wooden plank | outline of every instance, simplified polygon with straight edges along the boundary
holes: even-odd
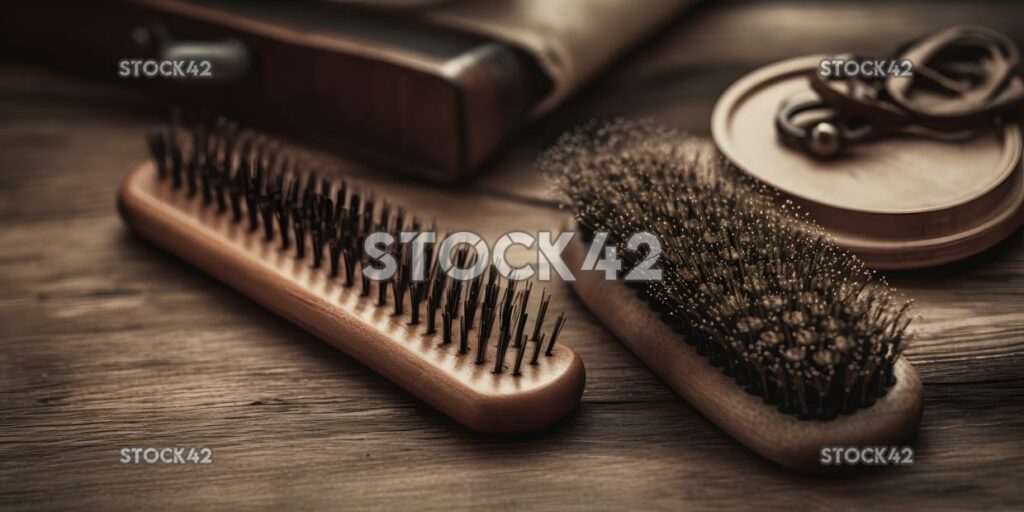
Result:
[[[554,287],[553,309],[570,311],[564,342],[575,348],[587,366],[588,382],[580,410],[546,434],[524,437],[490,437],[471,433],[361,365],[179,261],[127,233],[114,212],[114,191],[121,177],[146,157],[141,136],[161,110],[136,96],[5,63],[0,66],[0,375],[0,506],[6,508],[167,509],[417,508],[660,509],[906,509],[1023,508],[1024,492],[1016,481],[1024,462],[1024,238],[1021,234],[966,262],[938,269],[887,274],[896,287],[917,301],[919,337],[908,352],[925,384],[925,409],[914,464],[858,477],[826,480],[792,475],[749,452],[694,412],[607,333],[562,284]],[[792,4],[714,6],[701,11],[622,63],[548,120],[536,125],[500,156],[484,178],[449,191],[376,174],[375,170],[343,162],[346,171],[448,226],[473,229],[489,237],[507,229],[558,228],[563,214],[545,203],[546,187],[529,167],[537,152],[565,128],[591,117],[655,114],[661,120],[702,133],[716,92],[752,66],[803,51],[812,43],[888,47],[882,36],[895,40],[912,13],[917,26],[948,23],[954,16],[1003,28],[1020,41],[1019,28],[1011,26],[1016,6],[956,3],[922,8],[872,5],[878,16],[827,16],[847,8],[798,4],[817,24],[800,22]],[[165,445],[213,447],[214,463],[208,466],[132,466],[118,463],[120,447]],[[753,45],[759,34],[772,34],[771,44]]]

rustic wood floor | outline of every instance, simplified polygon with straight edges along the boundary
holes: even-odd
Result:
[[[907,354],[925,381],[926,406],[914,465],[829,480],[791,474],[747,451],[693,411],[605,332],[564,286],[556,289],[553,307],[571,312],[564,341],[578,351],[587,365],[588,383],[579,411],[548,432],[531,437],[497,438],[469,432],[344,355],[127,232],[115,212],[114,191],[121,177],[145,158],[143,130],[161,118],[159,108],[132,93],[79,81],[21,64],[0,63],[0,508],[9,509],[369,509],[831,509],[1024,509],[1024,240],[1020,232],[991,251],[962,263],[931,270],[888,274],[892,282],[917,302],[919,338]],[[356,164],[342,165],[418,211],[436,215],[441,223],[492,235],[507,229],[558,228],[561,219],[531,163],[537,152],[563,130],[585,119],[643,115],[705,135],[713,102],[724,86],[758,65],[803,53],[851,50],[882,53],[907,36],[958,22],[981,23],[1005,32],[1024,48],[1024,8],[1011,3],[878,3],[867,6],[806,4],[727,4],[702,7],[620,62],[555,114],[530,128],[495,160],[483,176],[452,191],[383,176]],[[210,446],[215,462],[208,466],[130,466],[117,463],[121,446]]]

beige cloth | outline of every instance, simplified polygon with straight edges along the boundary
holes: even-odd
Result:
[[[436,24],[486,36],[517,46],[533,56],[554,83],[553,91],[538,105],[533,113],[539,115],[551,109],[622,52],[653,31],[694,0],[460,0],[417,8],[418,15]]]

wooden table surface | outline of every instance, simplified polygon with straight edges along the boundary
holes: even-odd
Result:
[[[426,509],[899,509],[1024,509],[1024,346],[1024,239],[1019,232],[994,249],[962,263],[931,270],[889,274],[892,282],[917,302],[917,341],[908,351],[925,384],[925,410],[914,465],[831,479],[794,475],[754,455],[693,411],[602,329],[564,285],[556,287],[553,307],[570,311],[565,339],[587,364],[588,384],[579,410],[551,430],[524,438],[489,437],[469,432],[346,356],[127,232],[115,212],[114,191],[121,177],[145,158],[143,130],[161,118],[161,108],[132,93],[9,62],[0,64],[0,507],[9,508],[167,509],[421,508]],[[611,68],[555,114],[525,131],[479,178],[452,191],[382,175],[350,162],[341,164],[418,211],[436,215],[440,223],[492,235],[507,229],[558,228],[562,217],[546,196],[546,186],[531,165],[538,151],[564,129],[590,118],[649,117],[705,135],[713,102],[725,86],[754,67],[792,55],[836,51],[884,52],[909,35],[963,21],[984,24],[1005,32],[1024,47],[1024,8],[1008,3],[884,3],[864,8],[843,4],[725,4],[699,8]],[[213,465],[121,465],[118,449],[133,446],[207,446],[215,452]]]

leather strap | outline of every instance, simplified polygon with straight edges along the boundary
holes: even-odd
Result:
[[[961,139],[1001,118],[1018,118],[1024,113],[1024,82],[1016,73],[1020,53],[1010,40],[1000,33],[983,27],[958,25],[925,36],[902,47],[892,59],[913,61],[915,71],[912,77],[893,76],[868,79],[853,77],[830,79],[814,71],[808,79],[815,94],[809,97],[804,94],[783,100],[776,115],[776,126],[783,143],[821,158],[835,157],[848,145],[899,133],[943,139]],[[855,59],[850,54],[842,59]]]

